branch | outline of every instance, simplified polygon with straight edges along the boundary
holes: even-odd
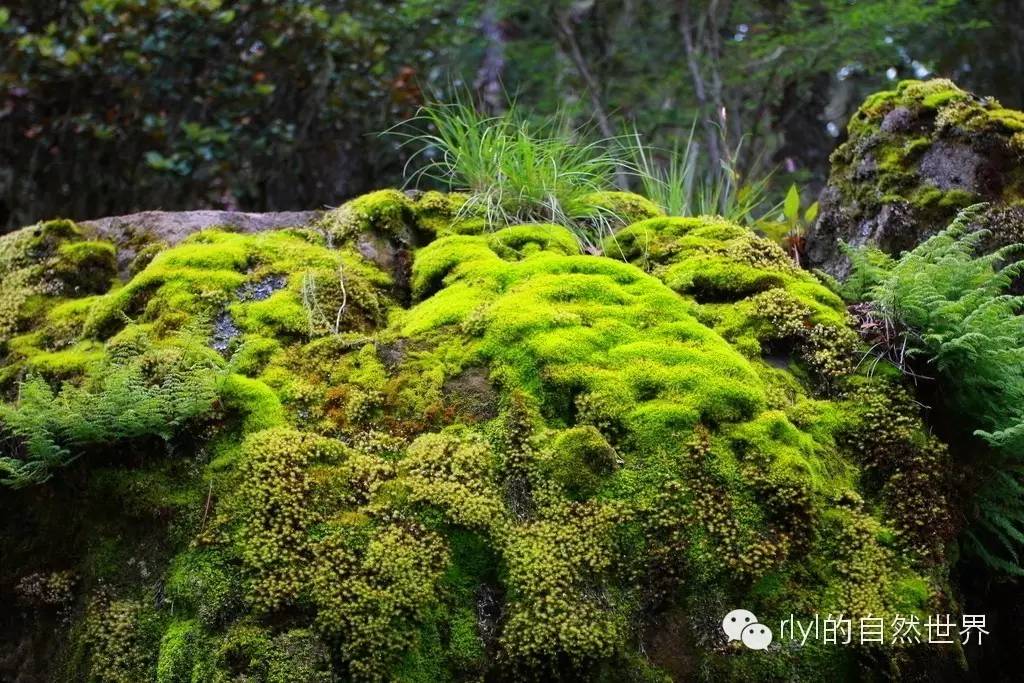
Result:
[[[555,10],[554,13],[559,34],[579,75],[583,80],[589,95],[599,129],[604,137],[610,139],[614,137],[615,133],[601,97],[601,90],[597,80],[586,61],[567,13]],[[616,185],[621,189],[627,189],[628,183],[625,174],[621,168],[616,166]]]
[[[699,62],[699,57],[694,38],[694,33],[697,29],[691,24],[689,0],[680,0],[678,29],[683,40],[688,66],[694,86],[694,91],[704,118],[703,123],[706,133],[710,167],[717,169],[721,162],[721,153],[719,147],[719,132],[712,120],[706,116],[709,103],[704,79]]]

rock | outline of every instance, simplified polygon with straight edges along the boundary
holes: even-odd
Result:
[[[922,180],[931,184],[942,190],[960,189],[976,194],[979,190],[979,170],[984,164],[984,158],[967,145],[940,140],[927,151],[922,158],[919,169]]]
[[[833,153],[830,179],[820,198],[821,212],[807,239],[808,263],[840,278],[847,273],[848,261],[839,248],[842,241],[855,246],[872,244],[893,255],[909,249],[946,226],[959,210],[977,202],[988,202],[1002,210],[1020,203],[1024,193],[1024,113],[1007,109],[991,98],[981,98],[962,90],[948,80],[939,79],[928,81],[904,81],[894,90],[877,93],[868,98],[850,120],[849,139]],[[995,230],[994,241],[1001,245],[1013,240],[1017,230],[1002,234],[1000,226],[989,220],[980,221]]]
[[[843,301],[773,242],[720,217],[647,218],[590,245],[558,224],[495,226],[465,214],[461,196],[382,191],[352,201],[302,230],[270,230],[256,217],[235,223],[236,231],[206,230],[224,219],[177,213],[164,228],[137,218],[83,228],[56,220],[0,237],[0,378],[0,422],[31,427],[42,439],[5,431],[0,469],[24,489],[0,487],[0,613],[11,615],[7,630],[73,653],[66,680],[179,680],[235,680],[241,673],[265,680],[549,680],[662,680],[665,674],[710,671],[720,679],[773,680],[779,671],[845,668],[850,649],[782,648],[747,658],[725,648],[720,623],[727,606],[741,605],[762,616],[795,600],[833,614],[890,614],[952,609],[952,541],[965,514],[947,492],[964,476],[892,373],[860,373],[858,339]],[[49,612],[23,609],[11,582],[60,569],[77,577],[71,602],[47,579],[60,604],[75,604],[57,631]],[[54,680],[66,660],[11,650],[0,641],[0,680],[11,670],[44,661],[38,680]],[[114,282],[114,244],[86,231],[98,230],[142,251],[125,282]],[[109,288],[56,276],[85,265],[103,274]],[[903,218],[895,203],[866,226],[872,235]],[[879,650],[879,665],[893,671],[902,652]],[[639,636],[651,656],[635,659]]]
[[[491,384],[486,369],[478,367],[465,369],[459,374],[446,380],[442,388],[445,397],[459,415],[463,416],[470,422],[484,421],[496,417],[498,413],[499,395]]]
[[[231,211],[200,210],[175,212],[163,211],[150,211],[85,221],[78,224],[86,235],[96,239],[107,240],[118,247],[118,270],[124,275],[130,274],[132,263],[147,245],[161,243],[172,247],[195,232],[214,227],[231,228],[244,233],[253,233],[284,228],[310,225],[323,214],[318,211],[302,211],[263,213],[250,213]]]
[[[231,211],[199,210],[177,212],[151,211],[80,222],[79,224],[88,234],[117,243],[125,234],[146,235],[153,241],[161,241],[173,246],[194,232],[214,227],[233,228],[240,232],[251,233],[290,227],[298,227],[310,224],[322,214],[317,211],[303,211],[260,213],[248,213]]]

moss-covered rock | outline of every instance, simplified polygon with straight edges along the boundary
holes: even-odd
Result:
[[[59,598],[71,625],[54,636],[44,608],[17,613],[22,631],[54,642],[53,669],[79,680],[233,681],[664,680],[666,650],[712,677],[774,680],[786,672],[842,671],[855,657],[843,649],[781,648],[747,657],[722,641],[719,623],[728,606],[744,605],[770,623],[795,611],[885,616],[952,610],[947,547],[957,525],[943,496],[950,473],[942,444],[927,432],[897,378],[856,372],[853,334],[842,301],[771,242],[717,218],[665,218],[629,194],[605,196],[608,209],[641,218],[585,254],[576,235],[561,225],[531,224],[494,229],[460,214],[464,196],[383,190],[327,213],[315,229],[286,229],[254,234],[208,229],[149,255],[123,284],[46,289],[39,259],[111,264],[109,250],[61,223],[45,241],[29,230],[7,238],[4,273],[29,272],[0,373],[10,400],[0,413],[0,430],[27,424],[49,441],[16,432],[4,464],[32,466],[46,482],[0,497],[0,539],[16,539],[0,584],[49,585],[34,576],[75,576],[74,591]],[[870,655],[896,671],[899,653],[883,647]],[[87,429],[89,400],[110,406],[94,412],[102,429]],[[381,260],[384,247],[405,262]]]
[[[999,212],[1011,212],[995,221],[984,221],[997,231],[996,239],[1004,244],[1021,239],[1024,214],[1024,113],[1002,107],[995,99],[980,97],[962,90],[948,80],[903,81],[892,91],[879,92],[869,97],[851,119],[848,127],[849,139],[833,153],[830,178],[820,200],[821,212],[806,244],[810,263],[842,276],[849,266],[839,247],[840,240],[855,245],[872,244],[893,255],[909,249],[946,226],[958,210],[976,202],[991,202]]]

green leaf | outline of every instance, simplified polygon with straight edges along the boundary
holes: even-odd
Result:
[[[813,223],[816,219],[818,215],[819,211],[819,203],[816,201],[807,208],[804,214],[804,219],[805,223],[809,224]]]
[[[798,221],[800,202],[800,196],[796,185],[792,183],[785,198],[783,208],[784,215],[790,224],[794,224]]]

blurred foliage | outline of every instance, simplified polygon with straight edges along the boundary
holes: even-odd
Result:
[[[579,125],[592,121],[604,138],[635,130],[652,146],[671,151],[697,120],[700,166],[713,175],[730,150],[742,148],[741,158],[728,160],[743,177],[756,177],[773,168],[779,199],[793,180],[813,192],[824,175],[828,156],[857,102],[888,80],[934,72],[962,79],[968,86],[1018,103],[1021,22],[1003,5],[989,0],[752,1],[552,0],[526,3],[521,0],[392,1],[288,0],[272,3],[249,0],[11,0],[0,9],[0,226],[10,227],[61,214],[83,219],[144,209],[221,208],[264,210],[314,208],[401,180],[405,157],[396,140],[375,135],[412,115],[427,92],[442,101],[454,91],[472,88],[488,112],[502,111],[507,90],[522,109],[540,117],[567,110]]]
[[[442,24],[439,11],[426,2],[330,2],[299,0],[279,2],[203,0],[13,0],[0,11],[0,43],[5,46],[0,72],[0,150],[0,222],[18,226],[57,212],[86,218],[141,208],[177,208],[200,205],[263,209],[324,204],[372,185],[388,164],[396,164],[397,152],[369,135],[408,113],[418,100],[417,71]]]

